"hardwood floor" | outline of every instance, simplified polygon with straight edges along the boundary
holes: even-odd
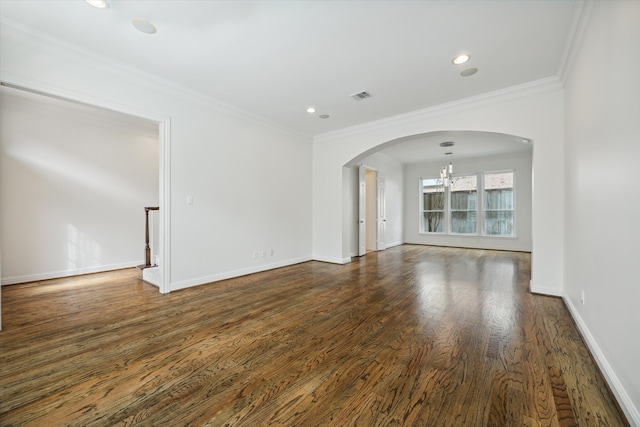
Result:
[[[162,295],[153,287],[138,280],[135,269],[4,287],[2,293],[4,331],[0,332],[0,426],[33,425],[274,426],[628,426],[577,332],[561,299],[529,294],[530,254],[405,245],[364,256],[345,266],[311,262]]]

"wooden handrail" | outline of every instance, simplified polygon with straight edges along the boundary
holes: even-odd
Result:
[[[149,230],[149,211],[155,211],[159,210],[159,207],[145,207],[145,263],[144,267],[152,267],[151,260],[151,251],[149,243],[150,243]]]

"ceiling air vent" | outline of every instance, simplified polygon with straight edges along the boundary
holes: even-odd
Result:
[[[350,95],[351,97],[352,98],[358,101],[360,101],[371,97],[372,95],[366,91],[364,91]]]

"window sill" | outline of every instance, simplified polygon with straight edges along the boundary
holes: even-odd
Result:
[[[515,235],[508,236],[496,235],[492,235],[470,234],[446,233],[425,232],[420,232],[417,234],[424,236],[450,237],[459,238],[471,238],[492,239],[496,239],[517,240],[519,236]]]

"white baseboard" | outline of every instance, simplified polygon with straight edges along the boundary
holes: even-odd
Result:
[[[530,284],[529,289],[531,293],[533,293],[551,296],[563,297],[563,291],[555,288],[551,288],[543,287],[538,285],[534,285],[533,281],[530,281]]]
[[[563,296],[563,299],[568,308],[590,351],[617,400],[627,419],[632,427],[640,427],[640,409],[636,406],[638,402],[633,402],[619,380],[617,376],[601,350],[592,334],[580,315],[579,312],[567,296]]]
[[[345,258],[321,257],[315,256],[314,256],[312,259],[315,261],[326,262],[328,263],[339,264],[343,265],[351,262],[351,257]]]
[[[228,279],[269,270],[309,261],[313,258],[309,257],[301,257],[263,265],[235,270],[201,277],[171,283],[169,287],[170,291],[174,291],[200,285]]]
[[[403,245],[405,243],[401,241],[399,242],[389,243],[385,244],[385,249],[388,249],[397,246]],[[359,257],[358,252],[354,251],[353,250],[350,254],[350,257]],[[345,262],[340,263],[343,264],[347,262]],[[328,262],[333,262],[331,261],[325,261]],[[317,260],[321,261],[318,259],[317,259]]]
[[[384,246],[388,249],[389,248],[391,248],[397,246],[403,245],[405,243],[401,241],[398,242],[388,243]]]
[[[51,272],[38,273],[20,276],[4,277],[1,282],[2,285],[8,285],[59,278],[74,276],[78,275],[102,272],[121,269],[134,267],[138,265],[144,264],[144,260],[137,260],[128,262],[114,264],[104,265],[74,269],[63,270]]]

